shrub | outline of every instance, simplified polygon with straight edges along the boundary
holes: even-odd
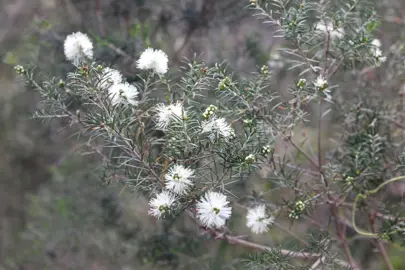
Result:
[[[232,73],[224,62],[209,66],[196,57],[186,62],[176,74],[172,69],[167,55],[161,50],[146,48],[137,62],[139,80],[129,84],[119,71],[93,59],[93,46],[86,34],[78,33],[67,36],[64,47],[66,57],[76,67],[64,77],[41,80],[30,68],[17,66],[15,70],[26,79],[27,85],[40,93],[42,98],[35,117],[42,119],[69,119],[69,125],[79,126],[79,135],[88,138],[90,147],[101,156],[108,182],[117,182],[150,198],[150,209],[145,211],[159,220],[192,219],[199,231],[228,243],[263,251],[243,261],[253,269],[358,269],[363,267],[356,257],[355,247],[374,242],[388,269],[394,269],[387,252],[387,245],[398,247],[404,244],[403,202],[386,199],[395,193],[403,196],[404,163],[402,142],[403,132],[402,116],[403,95],[397,100],[384,100],[384,95],[374,95],[374,88],[392,89],[397,74],[404,71],[402,49],[386,54],[375,34],[380,22],[372,4],[366,1],[352,0],[328,2],[316,1],[250,0],[249,7],[266,22],[277,29],[276,33],[286,40],[285,46],[281,51],[288,59],[288,71],[295,79],[286,97],[282,97],[268,66],[263,66],[249,76]],[[237,233],[239,219],[232,220],[236,208],[247,209],[247,227],[257,234],[280,229],[299,241],[296,245],[285,247],[260,245],[242,238]],[[306,224],[312,222],[318,229],[307,233],[307,241],[279,223]],[[386,70],[378,81],[372,78],[383,66]],[[313,123],[317,124],[313,134],[302,134]],[[254,189],[251,194],[246,192],[247,187]],[[280,145],[289,147],[286,152]],[[327,138],[333,142],[328,147]]]

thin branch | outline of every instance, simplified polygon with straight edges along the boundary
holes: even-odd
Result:
[[[245,240],[241,239],[241,237],[236,236],[232,236],[220,231],[213,229],[207,228],[199,226],[207,232],[208,232],[216,239],[227,241],[229,244],[242,246],[248,248],[258,250],[264,252],[279,252],[283,255],[290,256],[295,258],[304,259],[319,258],[323,255],[316,253],[304,252],[300,252],[283,249],[278,249],[263,245],[258,244]],[[344,261],[339,259],[335,259],[335,263],[341,266],[346,267],[350,267],[351,265]],[[186,211],[187,215],[195,222],[198,223],[194,215],[190,211]]]
[[[352,256],[346,237],[346,233],[344,228],[340,222],[340,219],[338,213],[338,209],[336,205],[336,204],[332,205],[331,206],[331,212],[335,221],[336,233],[340,241],[350,265],[352,269],[361,269],[357,265]]]
[[[297,151],[298,151],[305,156],[308,160],[316,169],[322,173],[322,170],[314,159],[302,149],[297,145],[295,143],[291,138],[287,137],[287,139],[291,144],[291,145],[295,147]]]
[[[99,29],[101,36],[105,37],[105,33],[104,24],[101,11],[101,7],[100,0],[96,0],[96,15],[98,23]]]
[[[390,260],[386,250],[380,239],[375,239],[375,244],[376,242],[377,247],[380,251],[381,256],[382,256],[384,261],[386,265],[389,270],[395,270]],[[370,212],[369,216],[369,220],[372,232],[375,233],[377,232],[376,227],[375,220],[375,216],[377,216],[373,213],[372,215]]]

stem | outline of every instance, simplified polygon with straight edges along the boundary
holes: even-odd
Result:
[[[323,256],[317,253],[303,252],[298,252],[285,249],[280,249],[274,248],[267,246],[258,244],[248,241],[241,239],[241,237],[228,235],[224,232],[219,231],[215,229],[205,228],[207,227],[199,226],[203,229],[211,234],[215,239],[224,240],[233,245],[238,245],[249,248],[258,250],[264,252],[279,252],[283,255],[290,256],[295,258],[306,259],[316,258],[320,258]],[[346,268],[351,266],[350,264],[344,261],[339,259],[335,259],[335,263]],[[194,214],[190,210],[186,210],[187,215],[195,222],[198,223],[197,219],[196,219]],[[225,227],[225,231],[228,231]]]
[[[346,256],[352,269],[359,269],[359,268],[354,260],[352,255],[346,238],[346,234],[344,228],[340,222],[338,211],[336,204],[332,205],[331,206],[331,211],[334,218],[336,230],[337,235],[343,247]]]
[[[352,225],[354,230],[358,233],[363,236],[374,238],[378,238],[378,234],[372,232],[372,233],[363,230],[358,228],[355,221],[356,213],[357,206],[359,201],[362,199],[366,199],[371,195],[375,194],[381,190],[385,185],[401,180],[405,180],[405,176],[399,176],[390,179],[387,181],[381,184],[375,189],[370,191],[366,191],[366,193],[364,194],[358,194],[355,198],[352,211]]]
[[[311,158],[309,154],[308,154],[302,149],[297,145],[292,140],[291,138],[287,138],[291,145],[295,147],[297,151],[298,151],[305,156],[308,160],[317,170],[321,172],[322,175],[322,170],[314,159]]]
[[[322,168],[322,142],[321,144],[322,138],[322,105],[323,101],[324,100],[320,99],[319,105],[319,109],[318,128],[318,136],[317,140],[318,154],[318,167],[321,173],[320,176],[321,181],[324,183],[325,187],[328,187],[328,183],[326,179],[326,178],[323,177]]]
[[[96,14],[98,22],[99,29],[101,36],[103,36],[104,38],[105,34],[104,25],[102,16],[101,11],[100,0],[96,0]]]
[[[389,270],[395,270],[390,260],[386,250],[380,239],[375,239],[375,241],[383,259],[386,265]],[[375,233],[376,233],[375,216],[377,216],[373,213],[374,214],[369,214],[369,220],[371,227],[372,232]]]

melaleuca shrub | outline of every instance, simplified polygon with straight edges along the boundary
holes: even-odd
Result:
[[[148,196],[150,209],[144,211],[157,219],[189,218],[199,225],[199,229],[218,239],[264,252],[246,260],[246,267],[269,269],[363,269],[352,248],[363,245],[350,240],[360,236],[366,245],[375,244],[389,270],[394,268],[387,254],[387,244],[400,247],[404,242],[403,201],[385,200],[390,193],[387,187],[403,185],[403,130],[401,107],[403,100],[390,100],[381,95],[375,95],[374,88],[394,87],[397,74],[404,71],[403,50],[395,50],[391,55],[384,52],[381,41],[374,36],[381,23],[372,2],[361,1],[249,0],[248,7],[274,28],[285,41],[282,53],[293,81],[289,86],[287,94],[281,92],[269,66],[260,67],[249,76],[233,74],[224,62],[209,66],[197,58],[188,61],[178,70],[171,66],[170,59],[162,50],[146,48],[136,61],[139,80],[130,84],[119,70],[97,61],[91,40],[84,33],[75,33],[66,37],[64,48],[66,58],[75,68],[63,78],[44,79],[41,83],[30,68],[17,66],[15,70],[25,78],[28,86],[39,92],[42,98],[35,116],[41,119],[69,119],[69,125],[78,127],[80,135],[89,139],[88,147],[95,149],[101,157],[109,179]],[[244,209],[246,215],[245,224],[255,235],[281,229],[301,243],[295,247],[265,246],[245,240],[232,231],[232,217],[236,208]],[[287,220],[291,224],[308,222],[317,228],[303,239],[288,228],[276,225]],[[261,182],[268,183],[250,193],[245,189],[260,173]],[[310,143],[296,135],[308,127],[314,128]],[[378,81],[368,77],[380,71],[382,78]],[[277,145],[284,145],[294,150],[282,151]],[[384,78],[392,81],[392,86],[385,84]],[[282,190],[286,195],[274,194]],[[329,140],[332,147],[324,146]],[[319,222],[318,214],[324,215]]]

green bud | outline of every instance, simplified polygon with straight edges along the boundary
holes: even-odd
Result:
[[[268,66],[264,65],[263,65],[260,71],[262,73],[260,74],[268,75],[269,74],[269,70]]]
[[[306,83],[306,79],[301,79],[297,82],[296,86],[301,89],[305,87]]]
[[[263,146],[261,150],[261,153],[264,154],[269,154],[271,151],[271,146],[269,145],[265,145],[267,146]]]
[[[246,164],[250,165],[250,164],[254,163],[256,159],[255,155],[251,154],[249,154],[245,159]]]

